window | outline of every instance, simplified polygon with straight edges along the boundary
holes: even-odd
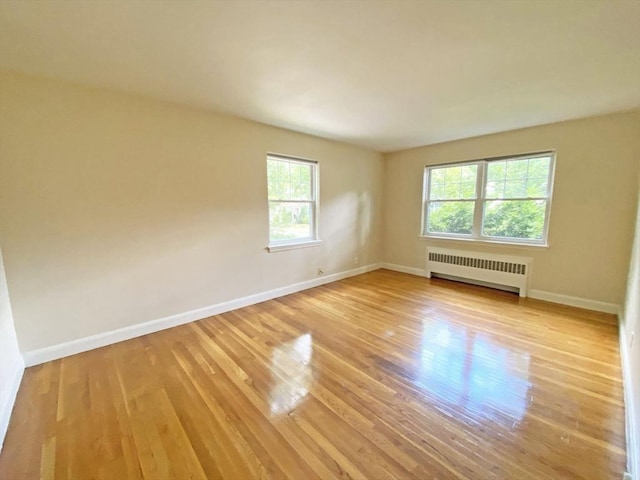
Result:
[[[317,162],[268,154],[267,160],[268,195],[269,207],[269,244],[270,250],[278,250],[277,246],[285,246],[289,245],[306,246],[317,243]]]
[[[482,160],[470,162],[426,167],[424,182],[423,224],[422,232],[424,236],[468,239],[510,243],[521,243],[546,245],[554,168],[554,152],[546,152],[512,157]]]

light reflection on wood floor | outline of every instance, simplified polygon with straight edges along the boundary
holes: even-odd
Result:
[[[0,479],[56,478],[157,479],[349,478],[358,479],[620,479],[625,466],[624,415],[615,317],[526,299],[502,292],[380,270],[26,370],[0,461]]]

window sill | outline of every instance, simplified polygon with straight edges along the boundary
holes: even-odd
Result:
[[[323,242],[320,240],[310,240],[306,241],[296,242],[281,244],[274,244],[267,247],[268,251],[271,253],[296,249],[312,247],[317,246]]]
[[[465,238],[442,236],[420,235],[418,237],[424,240],[449,241],[460,242],[472,244],[476,244],[507,247],[520,248],[547,249],[549,248],[549,244],[522,243],[516,242],[493,241],[481,239]]]

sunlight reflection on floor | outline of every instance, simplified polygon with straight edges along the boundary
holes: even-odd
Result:
[[[270,394],[270,413],[275,416],[288,413],[299,405],[304,400],[313,377],[310,365],[313,349],[312,334],[305,334],[293,340],[277,347],[272,351],[271,366],[273,378],[276,383]]]
[[[485,334],[468,331],[464,328],[450,325],[445,321],[425,321],[423,325],[423,335],[421,341],[421,356],[418,369],[416,383],[446,402],[461,407],[478,419],[505,420],[519,422],[526,412],[528,401],[527,394],[531,385],[529,381],[529,367],[530,357],[528,352],[515,350],[502,346]]]

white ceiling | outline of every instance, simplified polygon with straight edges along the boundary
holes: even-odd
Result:
[[[0,67],[125,91],[231,114],[269,124],[387,151],[626,109],[640,106],[640,2],[635,0],[449,0],[236,1],[156,0],[66,1],[2,0],[0,4]]]

